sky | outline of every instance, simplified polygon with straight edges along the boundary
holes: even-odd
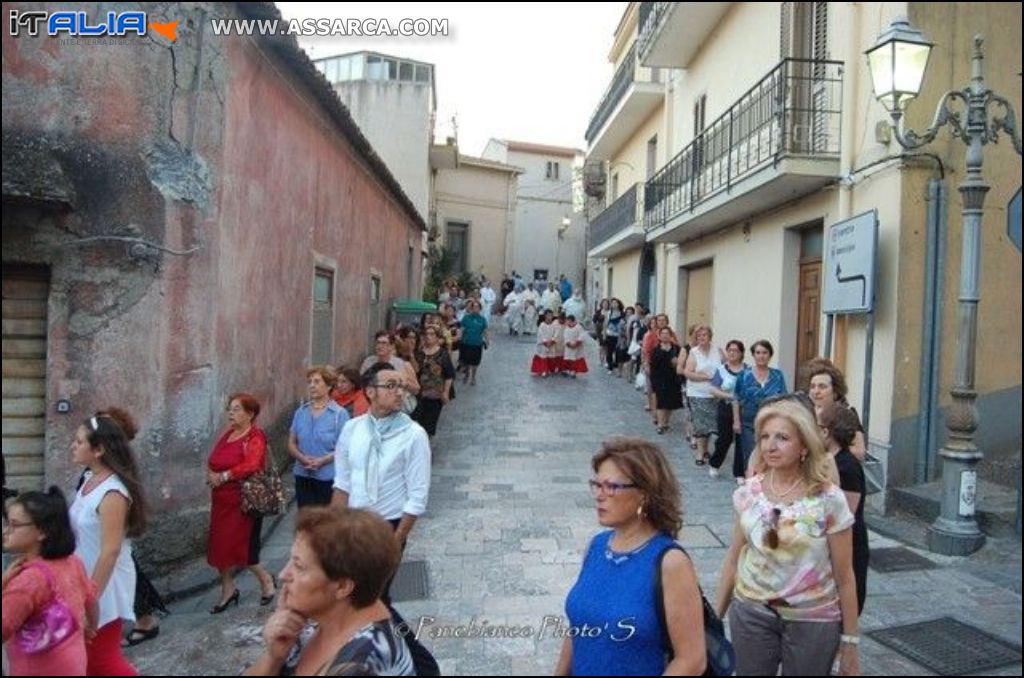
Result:
[[[285,19],[300,18],[386,19],[392,27],[404,18],[448,19],[448,36],[404,37],[379,36],[299,37],[299,43],[313,59],[355,51],[368,50],[435,64],[437,111],[435,137],[440,141],[453,134],[452,117],[456,119],[460,152],[479,156],[490,137],[586,149],[584,133],[590,118],[611,81],[613,69],[608,59],[614,32],[628,3],[381,3],[277,2]]]

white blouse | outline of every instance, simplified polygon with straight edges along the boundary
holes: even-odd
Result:
[[[111,492],[121,493],[131,503],[131,497],[127,488],[116,474],[112,474],[87,494],[82,493],[93,473],[87,472],[85,480],[79,489],[69,510],[69,514],[76,540],[75,554],[81,559],[87,571],[92,577],[101,553],[102,528],[98,509],[105,496]],[[131,541],[126,536],[122,541],[120,552],[106,587],[99,599],[99,610],[98,629],[117,619],[133,621],[135,617],[133,609],[136,581],[136,573],[132,557]]]

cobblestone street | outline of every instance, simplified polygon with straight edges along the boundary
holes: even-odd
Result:
[[[712,597],[732,526],[731,495],[734,486],[728,473],[712,480],[704,467],[696,467],[682,437],[680,420],[666,436],[658,436],[642,408],[641,396],[623,381],[596,368],[596,350],[591,346],[589,375],[579,379],[530,377],[527,366],[533,351],[532,338],[514,339],[495,331],[496,339],[485,356],[476,388],[458,383],[456,400],[444,411],[434,445],[433,477],[428,515],[416,524],[404,561],[425,561],[428,573],[427,599],[396,602],[396,607],[421,633],[447,675],[550,675],[560,647],[557,631],[566,593],[575,580],[583,548],[599,528],[586,487],[589,459],[604,438],[617,434],[639,435],[665,445],[683,484],[686,528],[680,538],[695,561],[704,590]],[[1021,636],[1020,543],[1014,541],[1007,560],[989,576],[969,573],[972,561],[943,558],[920,552],[939,567],[931,570],[869,575],[869,594],[862,623],[863,632],[948,615],[1018,644]],[[250,577],[242,576],[242,605],[214,618],[205,612],[215,602],[216,590],[175,605],[157,641],[142,645],[131,655],[145,673],[196,674],[235,673],[260,650],[260,623],[268,612],[255,606],[256,592]],[[861,652],[865,674],[919,675],[927,670],[866,637]],[[527,627],[525,638],[452,638],[453,627],[491,627],[501,625]],[[280,569],[291,539],[289,516],[264,546],[264,563]],[[899,545],[872,532],[872,550]],[[1002,675],[1020,675],[1020,663]]]

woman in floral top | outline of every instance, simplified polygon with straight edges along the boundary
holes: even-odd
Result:
[[[854,520],[842,491],[831,482],[831,466],[813,416],[798,402],[780,402],[763,407],[754,422],[764,470],[736,490],[733,503],[737,514],[731,547],[724,564],[717,597],[717,611],[723,615],[728,610],[733,643],[737,654],[737,675],[776,675],[781,663],[782,675],[827,675],[836,663],[841,675],[859,675],[857,597],[852,565],[852,527]]]
[[[450,401],[452,384],[455,376],[455,370],[448,351],[441,346],[439,329],[433,326],[428,326],[422,330],[422,348],[415,358],[419,368],[417,376],[421,387],[417,408],[411,413],[412,418],[424,428],[431,437],[435,434],[442,407]]]

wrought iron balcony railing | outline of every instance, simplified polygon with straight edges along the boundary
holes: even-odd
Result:
[[[637,200],[642,184],[637,183],[632,186],[590,222],[588,242],[590,248],[594,248],[607,241],[621,231],[638,223]]]
[[[610,84],[589,123],[585,136],[588,145],[593,142],[633,83],[638,82],[644,82],[655,83],[660,82],[660,70],[647,68],[640,65],[637,55],[636,44],[634,43],[616,71]]]
[[[840,150],[840,134],[843,64],[837,61],[785,59],[700,134],[647,182],[644,201],[645,227],[648,231],[660,226],[679,213],[694,210],[702,203],[769,165],[777,165],[784,157],[838,158]]]

